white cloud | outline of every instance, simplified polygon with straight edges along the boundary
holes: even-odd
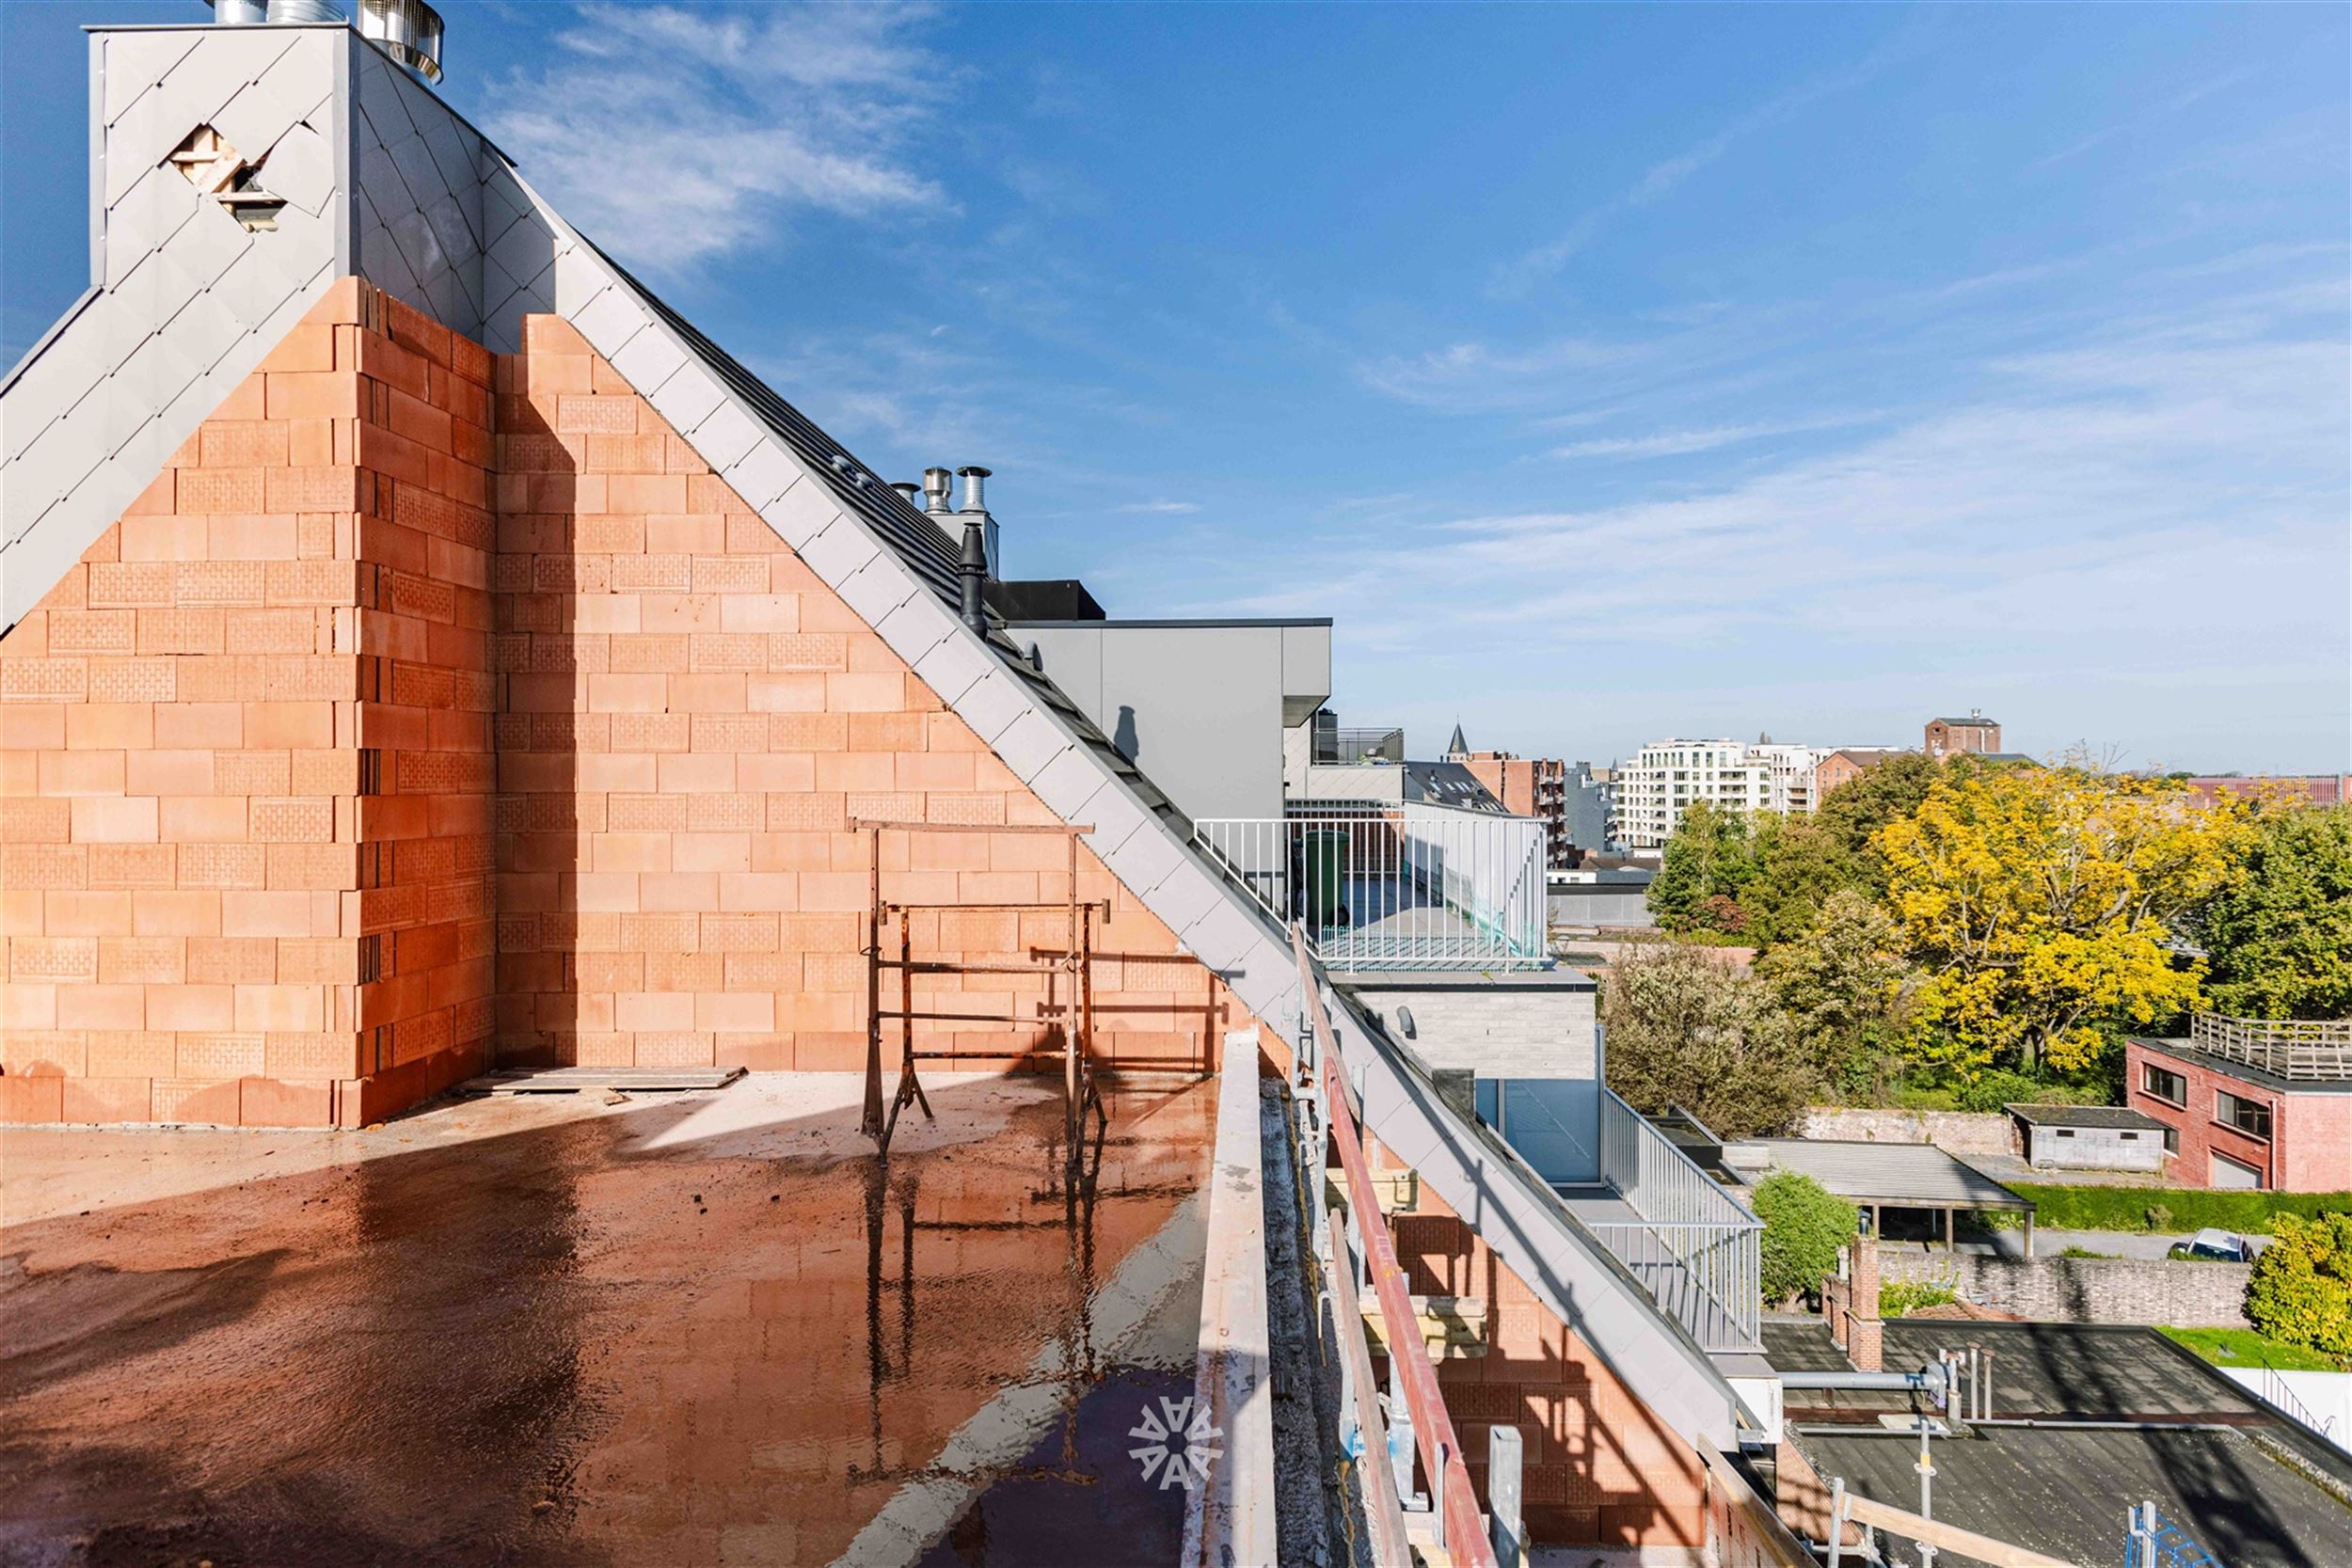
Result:
[[[1353,627],[1376,626],[1396,645],[1391,668],[1438,670],[1469,649],[1528,670],[1575,669],[1576,684],[1626,692],[1642,681],[1841,669],[1870,677],[1879,695],[1950,684],[2016,709],[2022,734],[2124,736],[2218,762],[2233,718],[2163,704],[2164,673],[2245,690],[2265,713],[2313,715],[2303,740],[2247,730],[2250,760],[2340,753],[2348,706],[2345,586],[2352,574],[2344,429],[2352,417],[2340,279],[2243,293],[1952,372],[1976,392],[1825,453],[1809,451],[1728,483],[1694,488],[1679,474],[1624,500],[1558,510],[1460,515],[1386,534],[1322,600],[1354,647]],[[1686,449],[1726,433],[1712,429],[1662,437]]]
[[[1168,499],[1158,499],[1120,505],[1112,509],[1115,513],[1124,515],[1185,515],[1200,512],[1200,505],[1194,502]]]
[[[1824,418],[1802,420],[1760,423],[1666,432],[1642,436],[1598,437],[1553,447],[1548,455],[1568,459],[1613,459],[1633,460],[1690,454],[1773,436],[1820,431],[1862,422],[1854,418]]]
[[[549,198],[590,236],[633,264],[670,273],[773,238],[798,210],[880,218],[946,206],[944,193],[914,167],[909,153],[946,73],[941,60],[905,40],[924,12],[899,6],[756,6],[734,9],[584,3],[541,66],[518,69],[490,97],[487,130]]]

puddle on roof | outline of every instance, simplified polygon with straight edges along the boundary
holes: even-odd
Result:
[[[886,1164],[856,1149],[853,1109],[782,1124],[695,1140],[681,1102],[543,1120],[458,1141],[418,1135],[367,1160],[12,1226],[0,1244],[0,1563],[373,1564],[377,1563],[1025,1563],[1168,1561],[1181,1531],[1183,1491],[1144,1478],[1130,1435],[1147,1402],[1188,1392],[1198,1311],[1201,1181],[1209,1165],[1214,1085],[1112,1085],[1107,1126],[1077,1183],[1063,1180],[1056,1085],[934,1085],[945,1138],[908,1139]]]

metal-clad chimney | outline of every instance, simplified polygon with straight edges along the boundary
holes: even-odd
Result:
[[[984,483],[991,475],[991,470],[984,467],[967,465],[956,470],[963,482],[962,499],[957,515],[964,519],[968,527],[976,522],[980,530],[984,562],[988,577],[996,578],[1001,575],[997,524],[985,505]]]
[[[943,467],[930,467],[924,470],[922,487],[925,497],[924,510],[931,514],[944,515],[950,511],[949,503],[953,477],[949,469]]]

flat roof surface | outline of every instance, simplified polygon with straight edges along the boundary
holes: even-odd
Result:
[[[1811,1177],[1831,1193],[1853,1201],[1900,1207],[1991,1209],[2030,1211],[2033,1204],[1981,1172],[1931,1145],[1794,1138],[1761,1138],[1738,1141],[1763,1147],[1769,1153],[1773,1170],[1790,1170]]]
[[[2352,1512],[2238,1431],[1979,1429],[1969,1438],[1932,1442],[1934,1518],[2084,1565],[2122,1562],[2129,1508],[2147,1500],[2226,1568],[2342,1568],[2352,1560]],[[1842,1476],[1851,1491],[1915,1513],[1920,1501],[1916,1438],[1804,1433],[1798,1441],[1826,1481]],[[1899,1562],[1915,1560],[1915,1545],[1882,1531],[1882,1548]]]
[[[2009,1103],[2003,1109],[2033,1125],[2110,1130],[2161,1131],[2166,1124],[2145,1113],[2122,1107],[2061,1104]]]
[[[2301,1094],[2352,1094],[2352,1078],[2293,1078],[2202,1049],[2185,1037],[2127,1037],[2130,1043],[2149,1051],[2179,1059],[2217,1074],[2282,1092]]]
[[[1937,1350],[1980,1345],[1991,1352],[1992,1405],[1995,1418],[2185,1423],[2169,1429],[1968,1427],[1966,1436],[1932,1441],[1934,1517],[2081,1564],[2105,1565],[2122,1561],[2126,1509],[2148,1500],[2228,1568],[2339,1568],[2352,1561],[2352,1512],[2297,1466],[2305,1465],[2352,1491],[2352,1461],[2292,1432],[2236,1386],[2151,1329],[2102,1325],[1899,1320],[1883,1326],[1883,1366],[1894,1370],[1931,1361]],[[1826,1482],[1842,1476],[1854,1490],[1895,1507],[1918,1509],[1917,1440],[1826,1429],[1796,1414],[1797,1439]],[[1785,1370],[1845,1368],[1820,1320],[1766,1322],[1761,1334],[1772,1364]],[[1791,1407],[1837,1410],[1855,1422],[1912,1407],[1906,1396],[1791,1390]],[[1899,1561],[1916,1556],[1907,1540],[1895,1548]]]

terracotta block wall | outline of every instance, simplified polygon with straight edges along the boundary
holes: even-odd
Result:
[[[347,283],[324,299],[178,452],[131,509],[0,643],[0,911],[8,947],[0,1117],[320,1124],[335,1117],[340,1084],[355,1079],[358,821],[355,763],[360,689],[358,530],[379,495],[357,451],[373,388],[356,365],[361,289]]]
[[[1055,820],[1043,805],[565,324],[534,319],[521,354],[501,358],[352,278],[338,284],[0,648],[1,1119],[345,1125],[378,1119],[499,1060],[849,1070],[864,1067],[868,842],[851,817],[968,825],[971,832],[882,836],[884,892],[908,902],[1011,905],[1068,896],[1064,842],[990,829]],[[1091,855],[1081,850],[1079,896],[1105,904],[1094,930],[1096,1047],[1110,1065],[1200,1066],[1246,1011]],[[918,1026],[917,1047],[999,1070],[1051,1054],[1070,1008],[1057,975],[923,975],[914,1006],[1004,1020]],[[969,910],[910,917],[916,958],[993,965],[1051,958],[1066,942],[1061,913]]]
[[[491,835],[494,682],[489,671],[494,368],[487,350],[371,288],[361,292],[363,324],[337,329],[352,344],[365,397],[357,454],[373,502],[359,520],[361,682],[356,764],[362,775],[358,916],[360,1069],[369,1076],[356,1117],[369,1121],[485,1069],[492,1037],[495,920]]]
[[[1702,1458],[1645,1406],[1424,1183],[1419,1187],[1417,1212],[1391,1216],[1392,1235],[1414,1293],[1475,1297],[1486,1303],[1487,1354],[1438,1362],[1440,1384],[1483,1507],[1486,1499],[1486,1427],[1515,1424],[1523,1442],[1523,1509],[1531,1540],[1539,1544],[1700,1546],[1707,1535],[1707,1477]]]
[[[498,723],[499,1038],[501,1059],[618,1065],[738,1064],[754,1069],[856,1070],[865,1063],[869,842],[853,818],[971,825],[971,833],[882,835],[883,895],[914,903],[1009,904],[1067,897],[1067,849],[1059,837],[988,832],[993,825],[1051,823],[1057,818],[565,322],[548,316],[527,322],[522,353],[500,358],[493,663],[501,693]],[[1096,935],[1096,1050],[1115,1065],[1200,1066],[1223,1030],[1249,1023],[1239,1005],[1091,855],[1081,851],[1080,897],[1109,901]],[[959,1067],[1000,1069],[1057,1047],[1067,999],[1044,975],[922,975],[914,990],[916,1011],[1008,1015],[1005,1022],[917,1025],[917,1049],[956,1053]],[[909,917],[915,958],[1001,965],[1063,950],[1063,914],[976,910]]]

